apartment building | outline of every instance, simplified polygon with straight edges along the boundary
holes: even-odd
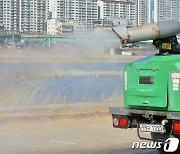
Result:
[[[5,29],[10,32],[17,32],[19,29],[19,0],[1,0],[0,3],[0,23],[2,23],[3,24]]]
[[[0,3],[0,9],[1,11],[2,10],[1,12],[0,10],[0,23],[2,26],[3,21],[3,1],[1,0]]]
[[[99,18],[102,19],[112,19],[110,20],[117,19],[124,19],[128,22],[131,22],[132,25],[137,25],[137,1],[135,0],[100,0],[98,1],[99,9]]]
[[[47,16],[46,14],[47,19],[49,19],[51,15],[51,18],[59,19],[60,21],[65,23],[73,20],[85,22],[85,23],[88,28],[92,28],[93,26],[94,20],[97,20],[98,18],[98,11],[97,0],[54,0],[56,1],[50,0],[48,0],[46,1],[47,5]]]
[[[95,22],[103,21],[103,24],[108,22],[108,26],[115,20],[125,20],[128,25],[138,25],[145,24],[150,22],[157,21],[175,20],[180,21],[180,0],[0,0],[0,18],[0,24],[2,23],[5,29],[9,32],[19,32],[25,34],[42,34],[46,33],[48,28],[46,26],[54,24],[55,19],[63,23],[69,23],[73,21],[77,23],[83,23],[83,27],[93,28]],[[49,20],[53,19],[53,21]],[[46,23],[49,22],[49,24]]]
[[[17,32],[25,34],[44,33],[46,32],[45,21],[45,0],[1,0],[0,3],[0,7],[2,10],[0,13],[0,23],[2,23],[3,24],[5,29],[12,33],[13,31],[13,33]]]
[[[20,19],[19,21],[20,25],[20,29],[19,29],[21,33],[26,34],[42,34],[46,32],[45,15],[45,10],[46,12],[45,5],[45,0],[19,0],[20,2],[19,8],[20,12]]]
[[[58,6],[57,8],[59,1],[57,0],[46,0],[46,20],[55,19],[57,19],[57,12],[58,14],[57,10]]]
[[[153,17],[153,12],[152,12],[154,8],[153,3],[154,5],[153,1],[155,0],[137,0],[138,14],[138,20],[137,18],[138,22],[138,25],[140,25],[148,23],[153,22],[152,15]]]
[[[180,21],[180,1],[178,0],[154,0],[155,12],[154,17],[155,15],[155,21],[160,21],[175,20]]]
[[[138,25],[144,24],[152,22],[172,20],[180,21],[180,1],[178,0],[137,0],[138,12]]]

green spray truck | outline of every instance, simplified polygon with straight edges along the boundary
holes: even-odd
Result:
[[[158,54],[141,59],[130,63],[125,66],[124,73],[124,108],[110,108],[110,112],[112,115],[113,123],[113,127],[118,128],[126,129],[133,128],[137,129],[137,133],[139,138],[145,140],[151,140],[155,142],[165,142],[168,138],[172,137],[180,139],[180,46],[178,43],[176,35],[180,33],[180,23],[175,21],[168,21],[164,22],[152,23],[131,28],[121,27],[116,27],[112,30],[120,37],[123,47],[130,43],[147,40],[153,40],[153,45],[159,50]],[[143,136],[145,131],[151,133],[151,137],[147,137]],[[157,149],[162,153],[162,148]]]

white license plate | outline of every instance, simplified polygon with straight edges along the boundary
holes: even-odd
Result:
[[[154,132],[161,133],[165,133],[166,131],[165,127],[163,125],[149,124],[141,124],[139,125],[140,127],[140,131],[143,132]]]

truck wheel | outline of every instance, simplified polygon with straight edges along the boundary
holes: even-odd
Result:
[[[169,134],[162,134],[164,135],[157,133],[151,133],[152,140],[157,142],[158,141],[165,142],[168,138],[173,137],[173,136],[172,136]],[[166,152],[165,152],[163,148],[164,148],[164,143],[160,149],[157,149],[158,153],[161,154],[171,154]],[[178,148],[175,152],[172,153],[175,154],[179,154],[180,152],[180,144]],[[175,137],[177,136],[174,136],[174,138]]]
[[[151,133],[151,136],[152,140],[158,142],[158,141],[163,142],[170,137],[169,133],[167,134],[162,134],[164,135],[157,133]],[[157,149],[158,153],[161,154],[165,154],[163,147],[164,149],[164,144],[163,144],[160,149]],[[166,152],[166,154],[167,154],[167,153]]]
[[[164,150],[162,149],[164,148],[159,148],[161,149],[157,149],[158,153],[159,154],[165,154]]]

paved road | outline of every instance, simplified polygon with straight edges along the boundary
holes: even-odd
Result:
[[[65,117],[56,115],[56,111],[50,114],[50,118],[45,118],[43,119],[36,116],[42,114],[37,110],[32,113],[23,111],[21,115],[20,113],[21,111],[16,111],[11,116],[10,112],[0,111],[0,154],[38,154],[42,153],[49,154],[89,154],[107,154],[105,153],[114,154],[126,154],[133,153],[131,154],[147,153],[151,154],[158,153],[154,150],[132,150],[131,148],[133,141],[139,141],[136,134],[136,130],[124,130],[112,128],[111,123],[111,116],[107,114],[96,114],[91,117],[83,113],[83,117],[79,114],[75,116]],[[50,110],[46,113],[49,114]],[[26,112],[27,116],[24,116]],[[31,117],[28,118],[28,114]]]

